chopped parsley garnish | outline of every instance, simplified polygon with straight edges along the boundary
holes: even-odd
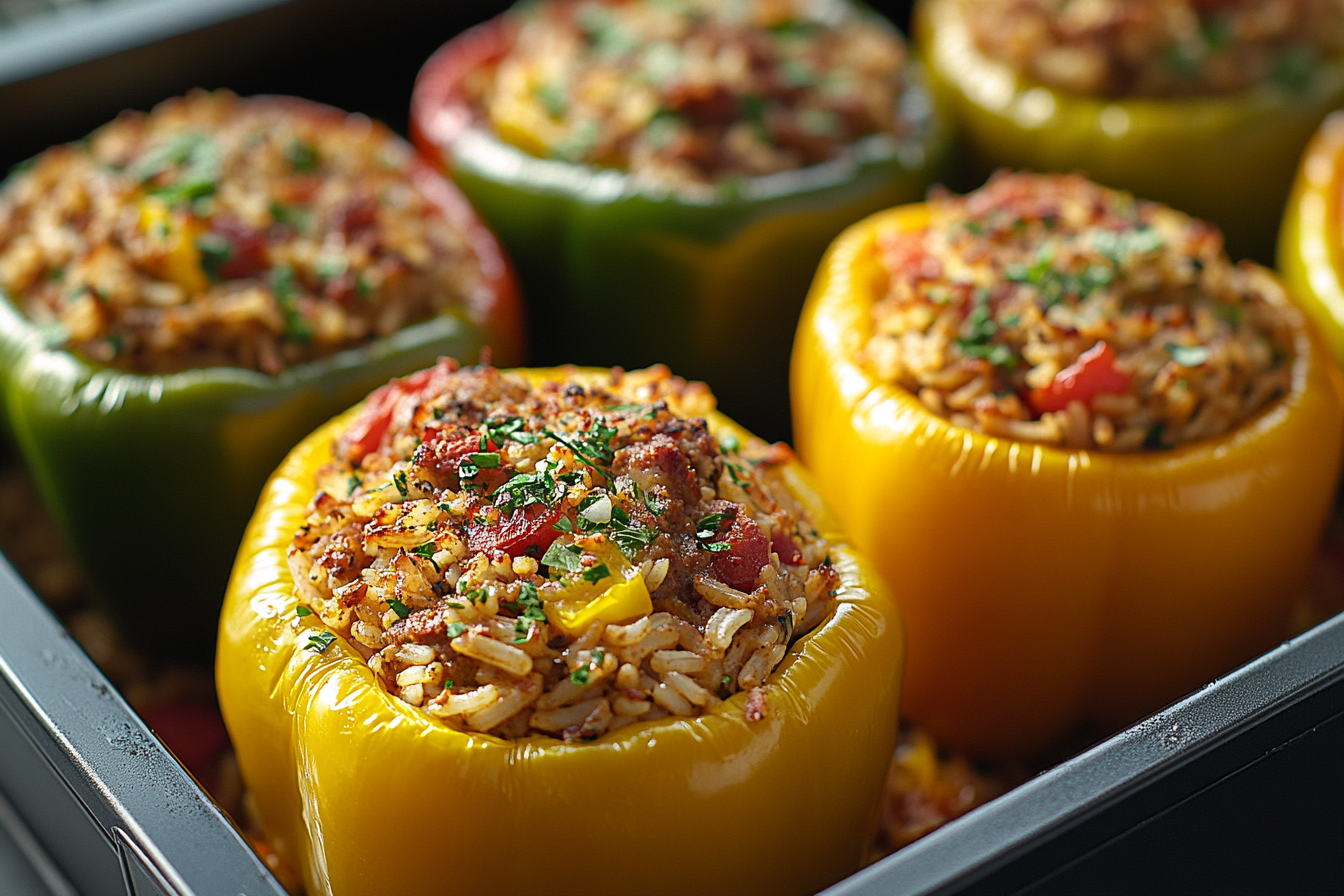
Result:
[[[728,675],[725,675],[721,678],[720,683],[722,686],[726,686],[730,685],[732,681],[732,677]]]
[[[287,265],[281,265],[274,269],[271,279],[272,292],[286,320],[284,336],[302,344],[309,344],[313,336],[312,326],[302,314],[296,303],[297,289],[293,269]]]
[[[740,441],[735,435],[729,434],[720,439],[719,443],[721,450],[735,452],[739,450],[740,446]]]
[[[296,616],[300,618],[306,617],[312,615],[312,611],[308,607],[300,605],[296,607],[295,612]]]
[[[611,576],[610,572],[606,564],[599,564],[585,570],[580,577],[585,581],[591,583],[596,583]]]
[[[303,173],[310,173],[316,170],[318,166],[318,154],[314,146],[295,138],[284,151],[285,158],[296,172]]]
[[[696,538],[703,541],[716,537],[720,528],[727,517],[725,513],[710,513],[696,522]]]
[[[668,506],[650,492],[645,491],[643,498],[646,507],[652,515],[656,518],[660,517]]]
[[[532,624],[531,620],[524,617],[520,617],[515,620],[514,628],[515,636],[512,643],[522,643],[527,641],[531,634]]]
[[[614,459],[614,450],[611,446],[611,440],[619,430],[596,421],[588,430],[577,433],[561,434],[549,429],[544,430],[545,434],[571,450],[578,457],[590,466],[605,474],[602,468],[610,466]]]
[[[727,542],[713,542],[728,515],[721,513],[710,513],[696,522],[696,537],[701,549],[712,552],[719,552],[731,550],[732,545]]]
[[[746,489],[750,483],[744,478],[745,470],[740,466],[731,462],[725,461],[724,466],[732,481],[740,488]]]
[[[531,619],[540,622],[545,622],[547,619],[536,587],[528,583],[523,583],[517,601],[509,601],[502,604],[505,609],[515,613],[521,618]]]
[[[546,110],[549,115],[554,118],[561,118],[568,107],[568,102],[563,85],[549,82],[537,86],[534,92],[538,100]]]
[[[553,542],[541,559],[541,563],[554,569],[558,569],[570,572],[579,572],[583,568],[580,559],[581,550],[577,545],[565,546]]]
[[[401,619],[405,619],[411,612],[409,607],[397,598],[387,598],[388,607]]]
[[[537,504],[554,505],[565,492],[564,486],[557,484],[556,479],[549,471],[539,470],[533,473],[515,475],[497,489],[494,495],[494,504],[506,513]]]
[[[466,625],[460,622],[455,622],[447,625],[445,629],[445,636],[450,639],[458,637],[464,633],[467,629]]]
[[[309,219],[309,210],[300,207],[284,205],[278,202],[272,202],[269,207],[270,214],[275,224],[290,227],[301,233],[306,232]]]
[[[357,475],[351,474],[347,480],[347,488],[348,496],[353,494],[362,484],[362,479]]]
[[[1163,241],[1154,229],[1147,225],[1140,225],[1135,228],[1121,231],[1097,230],[1092,235],[1093,246],[1097,252],[1107,257],[1117,268],[1123,265],[1132,255],[1149,253],[1155,251],[1163,246]]]
[[[1211,356],[1211,350],[1206,346],[1201,345],[1187,346],[1172,343],[1166,343],[1165,348],[1173,360],[1178,364],[1185,367],[1197,367],[1207,363]]]
[[[614,514],[610,534],[611,538],[628,558],[633,558],[638,551],[652,544],[658,538],[659,531],[643,526],[628,524],[628,516],[625,523],[616,522]],[[622,510],[621,516],[626,516]]]
[[[408,496],[408,486],[407,473],[404,469],[394,474],[392,478],[393,483],[400,495],[404,498]]]
[[[432,558],[437,551],[437,547],[434,542],[431,541],[420,544],[412,549],[412,553],[427,559]]]
[[[586,686],[589,681],[589,667],[585,665],[575,669],[570,676],[571,682],[578,686]]]
[[[325,652],[336,639],[335,634],[329,631],[311,633],[305,648],[320,654]]]
[[[232,244],[225,238],[212,232],[208,232],[196,237],[194,243],[201,256],[201,268],[211,282],[219,282],[225,279],[221,272],[221,267],[227,263],[233,255]]]
[[[527,431],[523,428],[525,421],[519,417],[507,417],[500,420],[494,420],[486,421],[484,425],[486,437],[495,444],[502,445],[505,440],[512,440],[521,444],[535,444],[539,439],[539,435]]]
[[[998,324],[994,321],[989,302],[990,296],[989,291],[982,288],[977,290],[975,304],[967,318],[963,330],[964,335],[954,340],[967,358],[988,360],[991,364],[1011,370],[1016,367],[1016,359],[1010,347],[1001,343],[991,343],[992,338],[998,333]]]
[[[146,187],[146,193],[162,200],[169,205],[187,204],[197,199],[214,195],[217,189],[220,175],[220,158],[217,145],[205,134],[198,132],[188,132],[177,137],[143,157],[133,170],[132,175],[145,185],[175,168],[181,168],[177,176],[168,182]]]
[[[502,459],[500,453],[496,452],[480,452],[467,455],[470,462],[480,469],[496,469],[500,467],[502,463]]]

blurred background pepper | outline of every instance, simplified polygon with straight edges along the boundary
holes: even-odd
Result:
[[[1300,152],[1323,117],[1344,101],[1344,58],[1326,58],[1240,92],[1201,96],[1113,97],[1074,92],[1044,83],[983,52],[976,43],[959,0],[924,0],[916,5],[913,24],[915,45],[929,73],[931,87],[955,120],[964,164],[959,188],[976,187],[990,171],[1002,167],[1061,172],[1082,171],[1098,182],[1163,202],[1218,225],[1224,231],[1230,255],[1272,263],[1276,231]]]
[[[647,186],[622,170],[538,157],[520,146],[540,147],[541,136],[510,125],[511,144],[492,132],[469,101],[464,84],[509,52],[517,25],[498,18],[454,39],[431,58],[420,74],[412,103],[411,132],[418,147],[447,171],[498,234],[514,260],[530,302],[533,361],[540,363],[578,362],[636,367],[660,362],[713,386],[723,408],[771,439],[788,437],[786,389],[789,344],[808,281],[828,241],[846,225],[882,207],[919,198],[941,175],[951,146],[944,121],[931,106],[918,70],[911,67],[900,107],[912,130],[900,139],[881,133],[859,140],[850,151],[824,163],[764,176],[724,179],[706,197]],[[829,6],[854,13],[848,3],[836,1]]]

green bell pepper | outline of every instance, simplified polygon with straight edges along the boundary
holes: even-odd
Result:
[[[517,363],[523,355],[523,323],[515,276],[497,241],[462,197],[437,173],[415,157],[408,173],[412,181],[465,236],[483,271],[482,287],[465,302],[383,338],[272,374],[236,367],[213,367],[166,374],[133,373],[95,363],[78,353],[49,345],[43,330],[24,315],[17,302],[0,289],[0,396],[10,433],[93,590],[131,645],[165,658],[209,658],[232,560],[263,484],[291,447],[319,424],[392,378],[431,365],[443,355],[474,363],[488,345],[496,362]],[[272,98],[300,110],[325,108],[286,98]]]
[[[903,141],[884,136],[865,138],[845,157],[805,169],[722,184],[713,200],[698,201],[637,186],[624,172],[536,157],[500,139],[478,120],[461,89],[464,76],[506,54],[513,38],[505,22],[498,18],[462,34],[442,47],[421,70],[412,99],[411,134],[417,147],[451,176],[506,245],[530,299],[533,361],[540,364],[576,363],[638,367],[664,362],[683,375],[710,382],[724,409],[769,439],[788,437],[787,378],[789,348],[807,286],[827,245],[845,226],[879,209],[918,198],[941,173],[950,148],[950,135],[932,108],[917,73],[904,105],[917,119],[917,133]]]
[[[1272,262],[1276,231],[1300,153],[1325,115],[1344,101],[1344,59],[1322,65],[1300,92],[1269,84],[1233,95],[1175,99],[1111,99],[1075,94],[1043,84],[983,55],[976,47],[954,1],[924,0],[915,6],[913,30],[917,49],[926,66],[933,90],[955,118],[966,154],[966,186],[977,184],[992,170],[1002,166],[1043,171],[1083,171],[1101,183],[1165,203],[1216,224],[1224,231],[1229,255]]]

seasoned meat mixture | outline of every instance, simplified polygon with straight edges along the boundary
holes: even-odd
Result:
[[[537,155],[624,169],[647,181],[678,188],[789,170],[832,159],[859,138],[880,133],[899,135],[907,130],[898,109],[905,87],[906,54],[901,36],[884,21],[845,2],[812,3],[801,0],[634,0],[630,2],[588,0],[521,4],[508,14],[516,36],[511,51],[493,67],[476,72],[466,86],[499,136]]]
[[[417,167],[411,148],[380,124],[301,101],[282,98],[239,99],[230,93],[198,93],[163,103],[150,114],[127,113],[79,143],[50,149],[12,175],[0,189],[0,286],[15,306],[43,328],[49,345],[66,347],[98,363],[138,372],[164,372],[214,366],[238,366],[270,373],[365,342],[468,301],[483,283],[478,261],[436,200],[422,188],[429,171]]]
[[[1100,187],[1079,176],[1002,173],[968,196],[933,198],[928,229],[885,233],[881,248],[891,285],[873,308],[873,333],[863,357],[874,374],[915,394],[930,411],[961,426],[994,435],[1053,445],[1123,451],[1167,448],[1224,434],[1287,392],[1290,374],[1292,314],[1273,275],[1253,264],[1232,265],[1216,228],[1168,208]]]
[[[793,640],[815,627],[829,611],[838,579],[823,540],[771,470],[791,456],[786,448],[712,434],[701,416],[713,407],[707,389],[671,377],[662,369],[535,386],[521,375],[488,368],[462,369],[448,361],[376,392],[336,447],[338,460],[322,471],[310,515],[288,551],[302,617],[314,613],[324,625],[308,635],[308,648],[324,652],[338,635],[365,659],[391,694],[458,729],[516,737],[537,733],[568,740],[589,739],[637,720],[698,715],[738,691],[747,691],[746,716],[758,719],[770,711],[762,686]]]
[[[1050,85],[1083,94],[1116,97],[1173,97],[1229,93],[1269,82],[1294,91],[1309,85],[1322,62],[1344,54],[1344,0],[939,0],[958,4],[980,51]]]

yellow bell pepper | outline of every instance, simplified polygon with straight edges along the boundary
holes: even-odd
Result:
[[[1023,755],[1038,751],[1086,721],[1113,728],[1148,713],[1273,645],[1286,634],[1290,602],[1307,571],[1326,518],[1340,462],[1344,420],[1344,377],[1297,314],[1289,395],[1228,435],[1162,452],[1115,454],[1020,443],[963,429],[933,415],[909,392],[877,380],[856,358],[872,333],[871,308],[887,282],[877,246],[881,233],[927,227],[928,206],[910,205],[883,212],[849,228],[832,246],[814,281],[794,346],[792,389],[796,445],[830,507],[899,595],[910,638],[903,711],[945,745],[984,755]]]
[[[1280,230],[1277,260],[1279,269],[1327,340],[1337,362],[1344,367],[1344,227],[1341,223],[1341,202],[1344,198],[1344,112],[1336,112],[1325,121],[1304,154]]]
[[[220,624],[216,674],[220,704],[260,821],[279,854],[302,869],[309,894],[547,894],[586,886],[612,893],[811,894],[857,870],[874,825],[880,788],[895,744],[904,637],[899,614],[875,574],[838,530],[795,462],[773,471],[814,518],[842,578],[835,612],[797,643],[766,684],[768,715],[747,722],[741,692],[700,717],[639,722],[577,746],[538,736],[512,741],[454,730],[382,690],[359,655],[339,639],[322,654],[303,649],[316,618],[299,619],[285,552],[314,492],[314,473],[332,458],[332,440],[352,419],[358,408],[323,426],[295,448],[267,485],[240,550]],[[709,420],[716,435],[748,435],[719,414]],[[574,376],[572,368],[559,374],[536,370],[534,377]],[[625,592],[631,609],[640,595]]]
[[[1327,61],[1300,93],[1269,85],[1230,95],[1174,99],[1157,98],[1115,99],[1076,94],[1045,85],[978,51],[953,0],[921,0],[916,7],[913,24],[916,46],[928,72],[931,88],[953,113],[975,180],[1001,166],[1042,171],[1084,171],[1101,183],[1169,204],[1222,227],[1232,257],[1250,256],[1268,261],[1273,250],[1275,229],[1290,187],[1296,160],[1322,118],[1344,101],[1344,58]]]

